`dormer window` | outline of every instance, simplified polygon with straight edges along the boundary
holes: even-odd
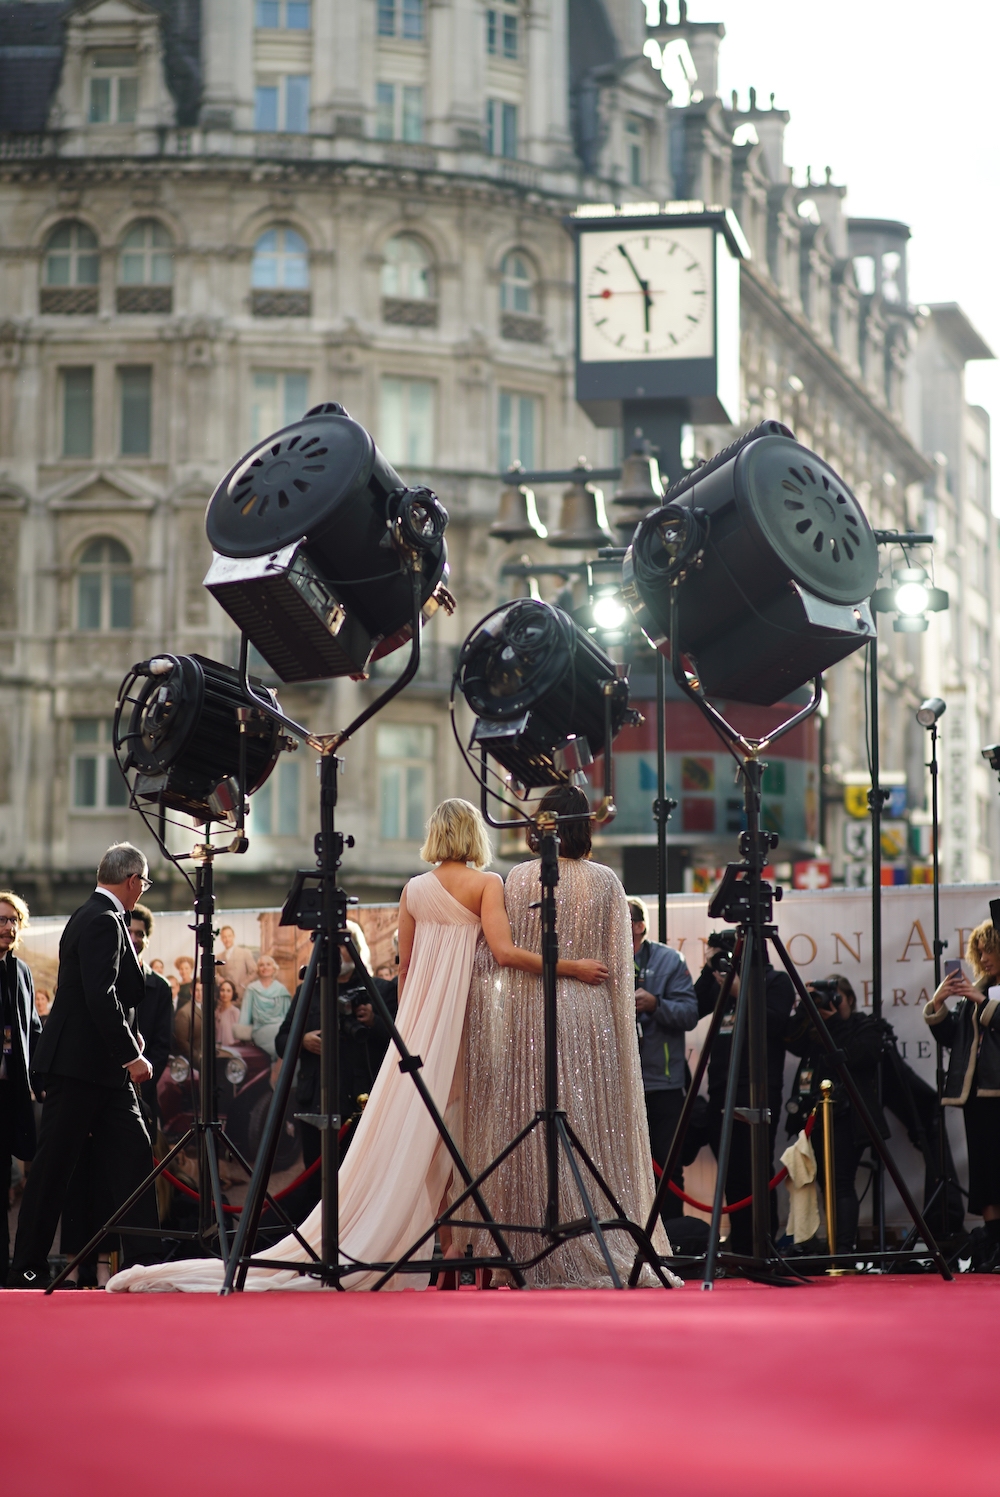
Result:
[[[120,124],[134,123],[136,119],[138,96],[138,55],[134,49],[115,49],[93,52],[90,57],[89,106],[88,117],[91,124],[115,123]]]

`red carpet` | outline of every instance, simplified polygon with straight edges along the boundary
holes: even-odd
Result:
[[[969,1277],[948,1285],[932,1279],[853,1279],[790,1290],[723,1283],[710,1296],[691,1284],[678,1291],[333,1295],[257,1295],[227,1300],[181,1295],[113,1297],[98,1293],[0,1293],[3,1396],[2,1488],[11,1497],[237,1497],[372,1497],[530,1497],[667,1494],[689,1497],[770,1497],[787,1492],[811,1497],[994,1496],[1000,1486],[997,1422],[1000,1278]]]

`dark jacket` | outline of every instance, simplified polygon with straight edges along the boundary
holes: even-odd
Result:
[[[1000,1018],[997,1014],[1000,1004],[997,1000],[987,1000],[983,1005],[962,997],[950,1011],[945,1005],[935,1014],[932,1001],[924,1007],[924,1018],[934,1034],[951,1052],[942,1105],[963,1106],[973,1093],[979,1097],[1000,1097]],[[983,991],[994,984],[989,978],[982,978],[975,984]]]
[[[635,957],[636,984],[656,996],[657,1004],[655,1011],[636,1015],[644,1091],[679,1090],[685,1085],[685,1032],[694,1028],[699,1021],[698,1005],[687,964],[678,951],[660,943],[644,941]]]
[[[143,973],[123,920],[119,916],[109,898],[96,891],[70,918],[60,938],[58,976],[53,1006],[34,1057],[32,1074],[38,1076],[42,1087],[46,1075],[63,1075],[114,1088],[128,1086],[127,1065],[142,1054],[135,1033],[135,1013],[144,995]]]
[[[7,1085],[14,1103],[14,1154],[18,1159],[31,1160],[34,1156],[36,1141],[34,1114],[29,1079],[32,1069],[32,1059],[42,1032],[41,1021],[35,1009],[33,979],[29,967],[13,954],[6,958],[10,976],[14,979],[12,995],[13,1002],[12,1053],[8,1067]]]
[[[772,1111],[779,1107],[783,1080],[785,1055],[785,1036],[796,993],[786,972],[767,967],[765,983],[767,1057],[767,1075]],[[736,1003],[734,998],[715,1041],[708,1067],[708,1092],[711,1105],[721,1107],[724,1103],[732,1045],[732,1033]],[[694,985],[701,1018],[713,1012],[719,992],[715,972],[706,964]],[[749,1102],[749,1053],[748,1036],[745,1032],[736,1105],[746,1106]]]
[[[357,1026],[348,1018],[340,1024],[340,1087],[339,1110],[344,1119],[356,1111],[358,1094],[370,1091],[389,1042],[389,1032],[376,1011],[371,1026]],[[303,1049],[300,1053],[296,1090],[296,1103],[303,1112],[319,1113],[320,1108],[320,1056]],[[299,990],[275,1038],[275,1049],[279,1057],[284,1057],[299,996]],[[320,995],[317,981],[310,1003],[305,1032],[320,1030]],[[386,982],[376,978],[374,982],[394,1016],[396,1010],[396,979]],[[342,990],[342,994],[364,998],[364,990],[351,985]]]
[[[882,1136],[887,1138],[890,1131],[879,1103],[877,1066],[884,1049],[883,1029],[872,1017],[854,1011],[847,1019],[835,1014],[825,1021],[828,1034],[842,1054],[864,1102]],[[797,1072],[794,1090],[801,1095],[809,1094],[813,1102],[821,1098],[821,1082],[828,1079],[834,1083],[833,1099],[835,1115],[851,1115],[855,1143],[867,1142],[869,1136],[860,1116],[852,1106],[829,1053],[822,1044],[806,1011],[801,1008],[792,1021],[787,1038],[787,1050],[803,1060]],[[797,1115],[789,1126],[789,1131],[797,1132],[805,1121]]]
[[[141,1097],[155,1118],[156,1115],[156,1084],[168,1061],[171,1050],[172,1025],[174,1013],[171,989],[166,979],[143,963],[144,991],[137,1010],[136,1026],[145,1044],[144,1054],[154,1071],[151,1080],[141,1085]]]

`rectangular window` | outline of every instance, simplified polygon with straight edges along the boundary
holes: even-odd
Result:
[[[118,372],[119,376],[121,405],[121,452],[123,456],[149,456],[151,448],[152,369],[148,366],[121,367]]]
[[[128,803],[128,789],[119,769],[112,748],[112,720],[88,718],[75,720],[73,724],[73,749],[71,778],[74,808],[84,810],[113,810],[126,807]]]
[[[503,157],[510,159],[516,159],[518,145],[517,106],[509,103],[504,103],[502,107],[502,124],[501,153]]]
[[[105,123],[111,120],[111,90],[112,80],[108,77],[91,79],[90,88],[90,99],[89,122],[94,123]]]
[[[422,40],[424,33],[424,9],[423,0],[402,0],[402,34],[405,39],[416,40]]]
[[[377,139],[390,141],[394,138],[395,116],[395,86],[390,83],[377,83],[376,88],[376,120],[375,133]]]
[[[62,455],[68,457],[91,457],[93,446],[93,368],[88,367],[62,370],[63,394],[63,430]]]
[[[418,842],[423,839],[425,824],[430,809],[434,755],[434,729],[428,726],[386,725],[377,728],[377,744],[380,836],[382,840]]]
[[[297,837],[300,833],[300,765],[297,761],[281,759],[266,783],[251,797],[250,835]]]
[[[252,376],[251,403],[251,441],[255,443],[263,440],[279,429],[296,421],[305,413],[309,403],[309,374],[297,371],[254,370]]]
[[[499,395],[498,414],[498,457],[501,471],[505,471],[517,460],[528,472],[536,467],[536,452],[541,449],[537,439],[539,424],[539,400],[536,396],[501,390]]]
[[[308,0],[257,0],[255,12],[255,23],[258,29],[270,29],[309,30],[311,26],[310,4]]]
[[[280,25],[280,5],[279,0],[257,0],[256,9],[256,26],[261,29],[278,29]]]
[[[286,27],[290,30],[302,30],[307,31],[311,29],[310,0],[286,0]]]
[[[90,123],[134,123],[137,115],[138,91],[137,54],[133,49],[113,49],[90,54],[89,62],[96,75],[90,78],[88,118]]]
[[[402,106],[401,137],[404,142],[420,142],[423,137],[423,88],[418,86],[403,86],[402,91]]]
[[[487,101],[486,112],[486,154],[502,156],[514,160],[517,156],[518,135],[517,105],[492,99]]]
[[[498,14],[496,10],[491,9],[486,11],[487,33],[487,51],[489,55],[496,55],[498,50]]]
[[[132,123],[136,120],[138,89],[138,77],[122,77],[117,80],[118,84],[117,119],[119,123]]]
[[[515,13],[503,12],[503,57],[509,60],[518,60],[518,18]]]
[[[377,9],[377,28],[379,36],[393,36],[395,32],[395,0],[378,0]]]
[[[626,165],[629,183],[633,186],[641,186],[643,182],[643,155],[642,146],[643,126],[641,121],[633,117],[625,121],[626,143]]]
[[[391,377],[382,377],[380,393],[379,445],[390,462],[409,467],[427,467],[432,463],[434,450],[435,386],[429,381]]]
[[[310,80],[308,75],[290,75],[285,80],[285,130],[294,133],[307,133],[309,129],[309,90]]]
[[[255,118],[254,125],[256,130],[261,131],[275,132],[278,128],[278,88],[274,85],[258,85],[255,90]]]

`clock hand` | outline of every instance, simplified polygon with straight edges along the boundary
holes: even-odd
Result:
[[[644,310],[645,332],[650,332],[650,312],[652,305],[652,299],[649,293],[649,283],[641,277],[624,244],[619,244],[618,248],[632,271],[642,291],[644,299]]]

